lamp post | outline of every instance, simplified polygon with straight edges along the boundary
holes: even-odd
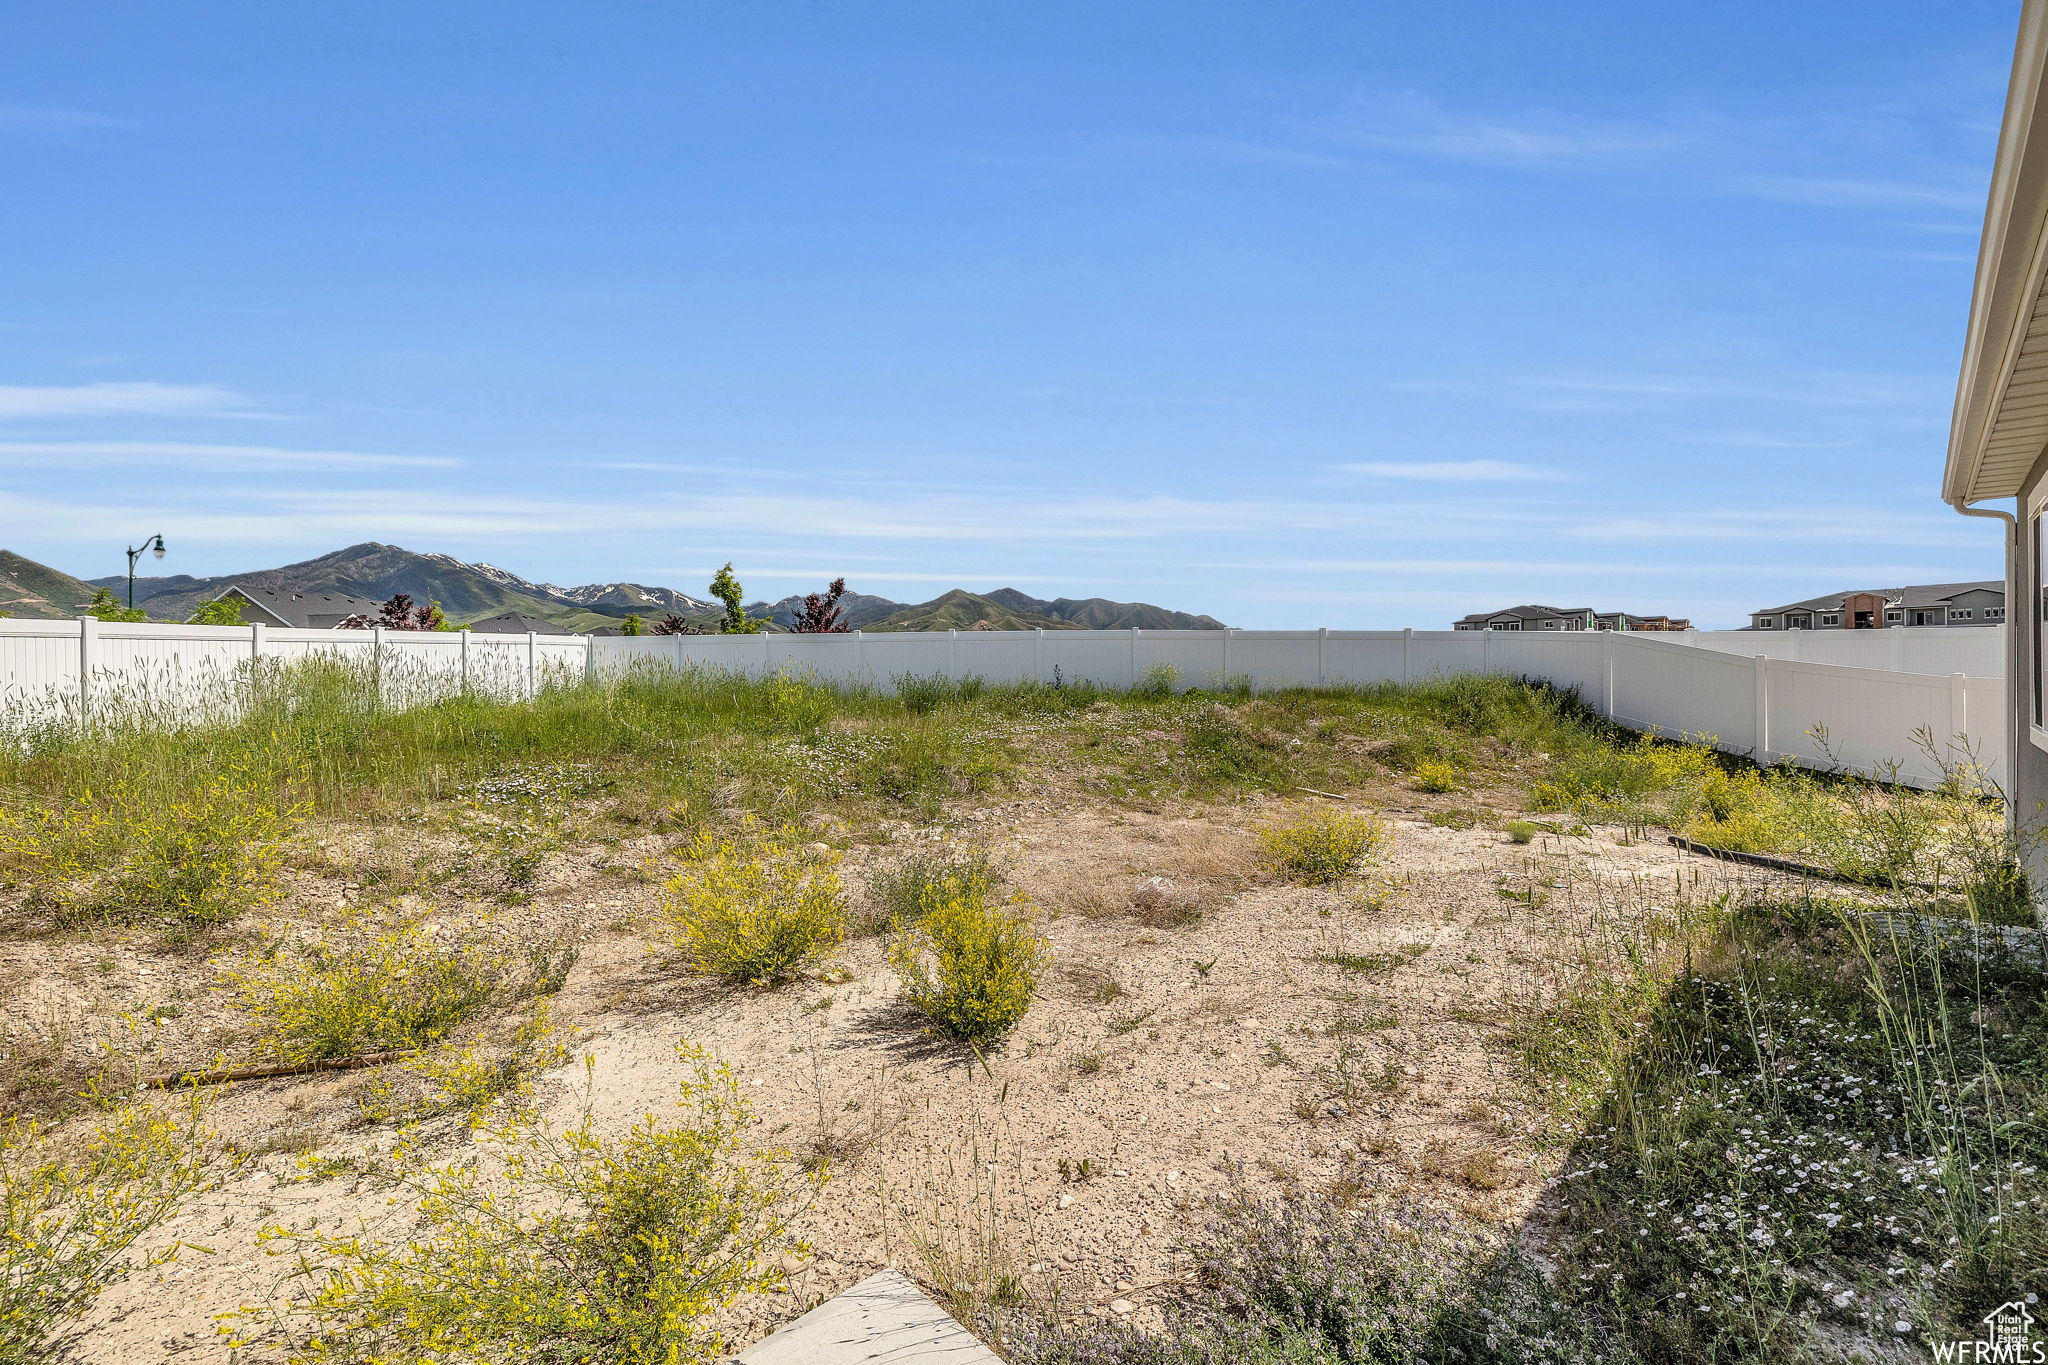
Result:
[[[127,606],[132,610],[134,606],[135,569],[138,558],[145,552],[152,552],[155,558],[160,560],[165,556],[166,548],[161,533],[143,539],[141,546],[128,548],[126,552],[128,561]]]

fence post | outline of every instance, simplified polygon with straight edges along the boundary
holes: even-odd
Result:
[[[856,684],[863,686],[867,685],[864,662],[864,636],[862,631],[856,629],[853,633],[855,656],[855,667],[854,671]]]
[[[1801,654],[1800,643],[1801,632],[1796,628],[1787,632],[1787,645],[1785,657],[1788,661],[1800,661]]]
[[[1966,675],[1960,672],[1954,672],[1949,675],[1950,735],[1946,743],[1950,748],[1957,742],[1958,738],[1967,735],[1967,702]]]
[[[537,645],[538,633],[530,630],[526,633],[527,637],[527,696],[529,700],[537,698]]]
[[[459,657],[459,669],[461,694],[466,698],[470,691],[470,640],[471,632],[467,629],[463,629],[458,632],[460,636]]]
[[[81,724],[85,721],[91,698],[91,675],[97,665],[98,618],[82,615],[78,618],[79,632],[79,664],[78,697]]]
[[[769,633],[764,629],[758,633],[763,642],[761,677],[766,678],[769,674],[769,668],[772,658]]]
[[[373,658],[372,662],[373,688],[377,703],[380,709],[384,701],[384,692],[382,684],[385,627],[381,625],[372,627]]]
[[[1318,655],[1317,682],[1319,687],[1326,685],[1327,673],[1326,656],[1327,652],[1328,628],[1318,628]]]
[[[949,628],[946,672],[949,678],[957,678],[957,641],[958,633],[957,629]]]
[[[1045,632],[1043,627],[1034,629],[1034,680],[1042,683],[1046,680],[1043,659],[1043,649]]]
[[[250,627],[250,656],[253,663],[261,658],[264,652],[265,626],[262,622],[251,622]]]
[[[1890,669],[1895,672],[1904,672],[1904,629],[1902,624],[1888,628],[1890,635]]]
[[[1610,720],[1616,715],[1615,681],[1616,677],[1615,654],[1617,647],[1616,633],[1610,631],[1600,633],[1603,681],[1601,694],[1603,715]]]
[[[1401,679],[1404,686],[1412,684],[1412,646],[1414,632],[1413,628],[1402,628]]]
[[[1130,630],[1130,656],[1131,686],[1134,690],[1140,682],[1139,659],[1139,644],[1140,628],[1134,625]]]
[[[1767,673],[1768,655],[1753,655],[1753,758],[1761,764],[1771,761],[1769,737],[1768,677]]]
[[[1493,631],[1482,628],[1481,632],[1481,673],[1491,673],[1490,657],[1491,651],[1490,641]]]
[[[584,678],[587,683],[595,677],[596,666],[595,649],[596,635],[586,634],[584,651],[585,655],[584,666]]]
[[[1222,648],[1222,684],[1227,687],[1230,683],[1232,659],[1232,638],[1235,628],[1226,627],[1223,633]]]

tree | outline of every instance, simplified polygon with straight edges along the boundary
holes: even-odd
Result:
[[[699,635],[707,633],[702,627],[689,623],[676,613],[667,613],[652,629],[652,633],[658,635]]]
[[[222,596],[200,603],[188,620],[189,624],[230,626],[244,624],[245,602],[239,597]]]
[[[794,633],[843,633],[851,629],[843,620],[840,603],[848,590],[844,577],[832,580],[825,594],[808,594],[804,600],[804,607],[790,627]]]
[[[124,607],[117,602],[108,588],[100,587],[92,600],[84,609],[84,613],[103,622],[140,622],[147,619],[144,609]]]
[[[625,636],[640,636],[646,633],[645,626],[642,618],[636,612],[626,615],[620,626],[620,635]]]
[[[761,633],[768,624],[765,619],[748,617],[743,606],[743,588],[733,573],[731,562],[727,562],[712,580],[708,590],[724,604],[724,612],[719,625],[719,634],[746,634]]]
[[[337,629],[368,629],[380,626],[388,630],[415,631],[448,631],[456,629],[447,622],[438,603],[432,602],[422,605],[415,605],[409,595],[401,592],[381,604],[376,618],[360,612],[337,622]]]

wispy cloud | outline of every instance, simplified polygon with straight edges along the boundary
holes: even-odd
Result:
[[[0,134],[67,140],[89,133],[135,129],[141,125],[130,120],[75,108],[29,105],[0,102]]]
[[[1433,101],[1406,95],[1361,106],[1342,118],[1318,126],[1332,141],[1381,151],[1505,168],[1557,170],[1603,165],[1671,151],[1691,141],[1691,135],[1670,125],[1646,121],[1604,121],[1547,111],[1524,111],[1511,115],[1476,115],[1446,110]]]
[[[197,415],[246,413],[247,400],[220,385],[141,382],[101,382],[68,386],[0,385],[0,419],[124,415]]]
[[[1473,459],[1460,461],[1422,461],[1412,462],[1386,461],[1351,463],[1334,466],[1342,472],[1369,477],[1424,482],[1556,481],[1570,477],[1562,472],[1531,465],[1490,459]]]
[[[291,469],[328,470],[405,467],[452,467],[462,462],[452,457],[405,455],[329,450],[307,450],[268,446],[194,443],[80,441],[58,442],[0,441],[0,460],[15,466],[64,467],[130,465],[197,470],[271,471]]]
[[[1945,185],[1893,179],[1841,176],[1774,174],[1740,176],[1729,182],[1733,191],[1752,197],[1802,206],[1848,208],[1897,207],[1928,207],[1982,210],[1987,195],[1983,188],[1971,185]]]

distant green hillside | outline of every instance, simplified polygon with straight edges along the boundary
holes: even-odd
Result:
[[[24,618],[57,619],[79,615],[84,605],[92,599],[96,590],[92,585],[10,551],[0,550],[0,613]]]
[[[928,602],[904,609],[863,628],[874,632],[970,630],[983,623],[995,630],[1073,629],[1080,628],[1048,616],[1020,612],[983,596],[956,589]]]

